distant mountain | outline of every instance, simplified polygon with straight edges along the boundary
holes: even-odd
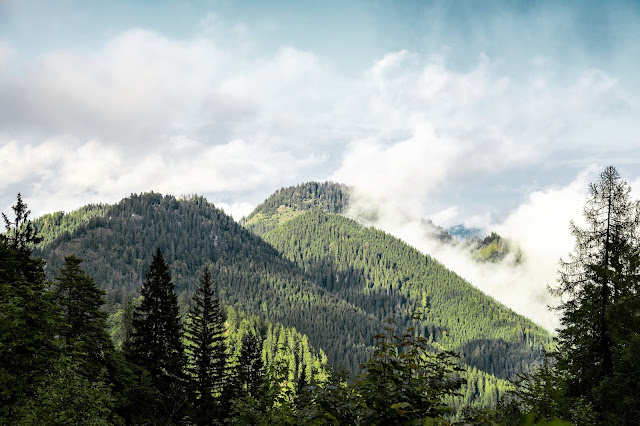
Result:
[[[448,234],[454,237],[461,239],[468,239],[479,238],[481,235],[481,230],[478,228],[468,228],[461,224],[450,227],[446,230]]]

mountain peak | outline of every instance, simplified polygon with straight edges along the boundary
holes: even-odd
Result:
[[[242,223],[245,228],[258,235],[262,235],[273,229],[278,225],[292,219],[307,210],[316,209],[330,213],[341,214],[346,210],[350,196],[350,188],[344,184],[327,181],[322,183],[314,181],[288,187],[284,187],[276,191],[258,206],[254,210]]]

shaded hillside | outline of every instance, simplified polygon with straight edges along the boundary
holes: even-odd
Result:
[[[137,294],[152,254],[156,247],[161,247],[170,266],[181,306],[187,305],[202,267],[209,264],[223,302],[246,312],[296,329],[308,336],[312,345],[325,351],[330,362],[354,372],[370,353],[373,336],[383,328],[381,323],[360,309],[320,288],[305,277],[293,263],[285,259],[270,245],[241,227],[228,216],[201,197],[179,200],[171,196],[150,193],[132,196],[115,205],[106,207],[102,216],[84,216],[84,222],[39,248],[36,254],[46,259],[48,275],[53,278],[62,264],[66,255],[75,254],[85,259],[84,268],[107,293],[108,309],[113,312],[129,293]],[[64,216],[60,221],[66,224]]]
[[[263,234],[308,210],[313,209],[325,211],[331,213],[344,213],[349,201],[349,191],[346,185],[330,182],[319,183],[314,181],[294,186],[279,189],[258,206],[254,210],[242,223],[245,228],[258,235]]]
[[[516,373],[528,370],[531,364],[541,359],[543,348],[551,343],[548,332],[489,297],[435,260],[422,254],[399,239],[373,228],[366,228],[347,218],[318,211],[310,211],[283,224],[266,234],[264,238],[289,259],[301,267],[313,282],[379,320],[392,317],[408,323],[414,311],[424,312],[424,318],[420,325],[422,334],[442,347],[460,352],[464,360],[471,365],[501,377],[513,377]]]

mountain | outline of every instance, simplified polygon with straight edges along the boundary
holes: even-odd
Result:
[[[447,233],[454,237],[461,239],[466,239],[479,238],[481,234],[481,230],[477,228],[468,228],[461,224],[450,227],[446,231]]]
[[[422,254],[399,239],[377,229],[364,227],[349,218],[316,210],[311,210],[281,225],[264,235],[265,239],[286,257],[303,269],[308,278],[319,286],[381,321],[392,316],[402,328],[409,326],[414,312],[422,312],[422,319],[417,322],[420,332],[437,346],[458,352],[466,363],[500,377],[508,377],[527,370],[530,364],[542,358],[543,349],[550,343],[549,335],[544,329],[489,297],[432,258]]]
[[[308,336],[313,347],[323,349],[331,363],[354,372],[370,352],[373,335],[383,328],[383,324],[359,308],[339,298],[307,279],[295,264],[285,259],[269,244],[241,227],[222,211],[201,197],[180,199],[153,193],[130,196],[112,206],[89,206],[67,215],[44,216],[35,222],[38,229],[49,230],[44,237],[50,242],[39,245],[35,254],[46,259],[49,278],[54,278],[66,255],[75,254],[84,259],[83,267],[106,292],[107,310],[115,313],[129,294],[138,294],[153,251],[159,246],[169,264],[181,307],[187,307],[203,266],[209,266],[223,302],[240,310],[295,329]],[[68,229],[53,239],[50,234],[56,227],[53,221]]]
[[[349,189],[346,185],[330,182],[319,183],[315,181],[285,188],[278,190],[259,205],[255,209],[247,218],[242,220],[241,224],[247,229],[258,235],[262,235],[281,224],[299,215],[308,210],[322,210],[330,213],[343,214],[350,200]]]
[[[345,185],[313,182],[278,190],[243,221],[243,227],[203,198],[196,196],[179,199],[154,193],[133,195],[114,205],[89,205],[70,213],[56,213],[40,217],[35,223],[46,239],[34,253],[46,259],[49,279],[54,278],[66,255],[74,254],[85,259],[84,268],[107,293],[107,309],[116,320],[124,301],[131,295],[138,295],[150,258],[156,247],[161,248],[170,266],[180,304],[186,310],[203,266],[210,267],[222,301],[233,312],[285,329],[296,338],[286,338],[281,332],[278,340],[293,341],[289,346],[294,353],[299,342],[306,342],[320,354],[313,359],[322,359],[324,352],[329,363],[355,374],[371,353],[375,334],[385,329],[387,318],[394,318],[398,329],[414,324],[434,349],[450,349],[460,353],[469,382],[456,406],[471,404],[493,405],[507,384],[499,378],[513,377],[541,360],[543,351],[552,342],[545,330],[490,298],[432,258],[423,254],[396,238],[377,229],[365,227],[341,215],[348,208],[349,190]],[[414,322],[410,319],[417,312],[422,312],[422,318]]]

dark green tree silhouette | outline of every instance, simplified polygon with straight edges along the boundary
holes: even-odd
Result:
[[[158,247],[151,263],[141,290],[142,302],[135,312],[133,320],[134,330],[131,340],[130,358],[138,365],[147,369],[160,394],[158,414],[162,417],[161,421],[168,422],[175,421],[183,416],[186,401],[184,368],[186,363],[182,338],[182,329],[174,283],[171,278],[168,266],[160,249]]]
[[[264,364],[262,360],[262,346],[260,341],[253,330],[248,330],[242,337],[242,341],[240,353],[236,367],[238,382],[241,391],[245,391],[255,398],[264,380]]]
[[[637,335],[638,329],[629,324],[638,313],[628,302],[637,297],[639,288],[638,281],[638,233],[640,221],[640,210],[638,202],[630,199],[631,188],[620,176],[615,167],[607,167],[601,174],[598,182],[590,185],[588,201],[583,211],[587,226],[584,230],[572,222],[571,230],[576,242],[574,251],[567,262],[563,262],[559,278],[559,285],[554,292],[564,298],[560,306],[562,327],[559,331],[558,367],[569,374],[569,395],[591,397],[589,393],[606,377],[611,376],[614,368],[614,356],[616,345],[628,340],[630,332]],[[622,315],[626,307],[632,309],[625,314],[632,314],[631,318]]]
[[[114,351],[112,342],[106,330],[106,322],[107,314],[100,309],[104,302],[104,291],[100,290],[93,279],[81,267],[82,259],[72,255],[65,258],[65,266],[60,269],[53,290],[53,294],[57,305],[60,309],[65,326],[62,330],[61,335],[71,357],[81,365],[81,371],[86,378],[95,381],[103,376],[105,365],[105,360],[109,353]]]
[[[31,212],[23,201],[20,193],[18,193],[16,203],[12,208],[16,217],[12,222],[3,212],[2,214],[5,224],[6,230],[6,234],[0,236],[0,240],[5,242],[8,246],[19,252],[23,252],[27,254],[31,254],[31,246],[39,243],[43,240],[38,234],[36,229],[28,218]]]
[[[19,423],[16,419],[15,407],[36,397],[41,384],[45,382],[60,359],[61,348],[59,340],[55,337],[61,332],[61,320],[45,281],[44,260],[30,257],[30,246],[40,240],[28,219],[29,212],[18,194],[18,201],[13,207],[16,217],[13,223],[3,214],[7,228],[7,234],[0,236],[0,423]]]
[[[224,407],[222,405],[225,369],[227,364],[227,348],[225,330],[225,316],[218,299],[214,295],[214,287],[209,269],[205,269],[199,284],[194,294],[192,305],[189,314],[189,320],[185,326],[187,345],[189,379],[195,394],[194,407],[194,421],[198,424],[209,424],[213,418],[220,418]]]

